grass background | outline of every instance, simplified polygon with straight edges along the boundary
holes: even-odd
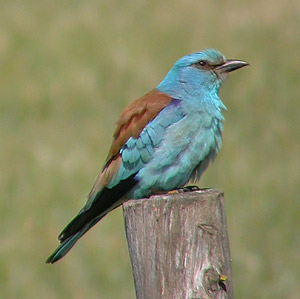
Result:
[[[299,96],[300,76],[300,4],[299,0],[207,1],[139,1],[18,0],[0,2],[0,195],[0,298],[134,298],[134,288],[122,217],[120,209],[112,213],[83,238],[66,258],[51,267],[43,262],[57,245],[56,235],[81,207],[97,173],[101,168],[110,144],[115,122],[122,109],[131,101],[141,96],[156,86],[176,60],[185,54],[211,47],[217,48],[229,58],[245,59],[252,66],[233,74],[222,90],[221,97],[227,107],[223,149],[217,159],[202,178],[200,187],[219,187],[225,191],[227,215],[233,264],[234,285],[236,298],[299,298],[300,256],[300,186]]]

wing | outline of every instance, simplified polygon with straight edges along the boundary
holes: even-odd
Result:
[[[113,137],[113,141],[107,157],[105,165],[101,173],[97,177],[93,187],[88,196],[88,202],[93,201],[97,193],[107,186],[111,187],[117,184],[122,180],[126,179],[136,171],[139,168],[132,165],[140,158],[138,157],[145,155],[146,151],[150,151],[151,145],[151,140],[145,136],[148,134],[141,134],[147,125],[171,102],[172,98],[165,94],[155,89],[146,95],[130,104],[122,113],[116,127]],[[118,176],[121,166],[129,171],[123,171],[123,175]]]
[[[165,128],[181,117],[172,111],[174,110],[173,104],[180,101],[171,98],[167,95],[156,90],[154,90],[128,106],[121,115],[116,128],[113,141],[104,167],[102,171],[97,177],[94,185],[90,193],[86,204],[79,213],[67,226],[59,236],[61,244],[47,260],[48,263],[53,263],[61,258],[72,248],[79,238],[89,230],[93,226],[105,215],[110,211],[122,203],[122,197],[138,183],[135,177],[138,172],[147,162],[151,158],[156,146],[163,137]]]

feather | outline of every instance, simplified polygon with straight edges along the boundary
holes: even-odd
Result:
[[[164,93],[154,89],[146,95],[135,101],[126,108],[121,115],[120,119],[117,123],[115,132],[114,133],[114,139],[110,149],[107,157],[107,161],[110,161],[114,156],[118,154],[120,150],[130,137],[137,139],[144,128],[147,124],[157,116],[160,111],[164,108],[171,102],[172,98]]]

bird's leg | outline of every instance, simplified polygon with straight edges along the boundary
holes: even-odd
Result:
[[[173,194],[178,194],[188,192],[199,191],[203,191],[211,189],[212,188],[199,188],[198,186],[194,185],[190,186],[186,186],[182,188],[178,188],[173,190],[167,191],[162,191],[154,190],[156,191],[152,193],[152,195],[156,195]]]
[[[198,186],[194,185],[192,186],[186,186],[182,188],[180,188],[173,190],[167,192],[167,194],[173,194],[182,193],[196,191],[200,190],[200,188]]]
[[[183,192],[187,192],[198,191],[201,189],[199,187],[195,185],[190,185],[192,186],[186,186],[182,188],[183,190]]]

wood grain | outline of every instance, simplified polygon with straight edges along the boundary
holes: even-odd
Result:
[[[221,191],[213,189],[206,189],[197,191],[174,194],[157,195],[146,199],[126,201],[123,205],[124,219],[136,290],[137,299],[152,298],[182,298],[186,299],[195,298],[233,298],[233,291],[231,273],[230,254],[224,205],[224,197]]]

